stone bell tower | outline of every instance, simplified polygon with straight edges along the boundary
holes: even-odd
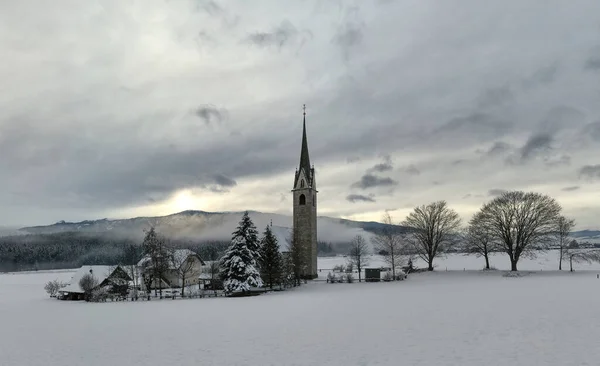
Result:
[[[300,163],[295,175],[293,190],[293,234],[294,238],[304,250],[307,256],[306,261],[306,267],[304,271],[304,278],[317,278],[317,194],[314,168],[310,163],[307,139],[306,126],[306,108],[304,105],[303,120],[303,131],[300,158]]]

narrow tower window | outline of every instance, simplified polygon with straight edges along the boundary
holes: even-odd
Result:
[[[303,188],[304,188],[304,184],[305,186],[303,178],[300,183],[300,187]]]
[[[301,194],[299,197],[299,205],[305,205],[306,203],[306,198],[304,194]]]
[[[316,204],[316,195],[313,195],[313,199],[312,204],[314,207]]]

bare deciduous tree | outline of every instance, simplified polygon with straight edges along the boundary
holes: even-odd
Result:
[[[368,258],[365,257],[368,253],[368,246],[366,240],[360,235],[356,235],[353,239],[351,243],[351,248],[349,254],[349,260],[351,264],[357,268],[358,272],[359,282],[361,282],[362,278],[362,271],[364,266],[368,264]]]
[[[569,236],[572,230],[575,225],[575,220],[566,218],[565,216],[559,216],[556,223],[556,227],[555,231],[557,243],[559,247],[559,270],[562,270],[562,262],[566,259],[565,255],[568,250],[569,242]],[[570,258],[570,263],[572,261]],[[572,269],[572,262],[571,266]]]
[[[386,225],[372,237],[372,241],[375,251],[379,253],[387,264],[390,265],[394,279],[396,278],[396,268],[400,266],[403,252],[403,243],[404,243],[400,234],[393,226],[393,221],[389,212],[386,212],[382,219],[382,223]]]
[[[408,236],[408,240],[416,255],[428,264],[428,270],[433,272],[433,262],[435,257],[444,252],[453,244],[455,243],[456,235],[461,223],[459,215],[452,209],[448,207],[446,202],[442,200],[430,204],[417,207],[407,217],[402,224],[411,227],[411,232]]]
[[[556,223],[561,211],[561,206],[551,197],[533,192],[527,193],[520,191],[506,192],[487,203],[481,209],[479,223],[483,229],[490,233],[497,242],[502,251],[506,252],[510,259],[511,265],[511,271],[517,271],[517,263],[522,256],[534,257],[536,249],[542,250],[546,249],[551,240],[556,227]]]
[[[574,272],[573,266],[573,262],[577,262],[579,263],[584,262],[588,263],[595,262],[600,262],[600,250],[575,250],[568,248],[565,251],[565,258],[569,259],[570,268],[570,272]]]
[[[472,254],[478,257],[484,257],[485,261],[485,269],[490,269],[489,256],[491,252],[498,250],[498,246],[492,235],[481,222],[482,215],[479,211],[472,218],[469,223],[469,225],[464,234],[464,237],[467,254],[471,255]]]
[[[152,271],[151,276],[155,282],[158,282],[160,298],[162,298],[163,283],[166,271],[170,268],[173,260],[172,252],[168,246],[165,238],[157,233],[156,232],[154,227],[151,227],[146,234],[142,246],[144,254],[150,259],[144,265],[145,271]]]
[[[92,292],[99,284],[98,279],[91,273],[87,273],[80,279],[79,284],[79,286],[84,293],[86,300],[90,301],[89,300],[91,296]]]
[[[197,264],[200,260],[196,253],[195,253],[190,250],[173,250],[173,266],[176,270],[178,277],[181,281],[181,296],[184,297],[185,293],[186,280],[191,277],[200,275],[200,268]]]

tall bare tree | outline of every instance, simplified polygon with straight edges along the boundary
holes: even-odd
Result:
[[[430,204],[417,207],[409,214],[402,224],[411,227],[411,231],[407,238],[416,255],[427,263],[429,271],[433,271],[433,262],[436,256],[447,251],[451,245],[456,242],[456,235],[461,223],[460,217],[453,209],[449,208],[446,202],[442,200]]]
[[[481,222],[482,216],[480,212],[477,212],[471,219],[464,235],[464,237],[467,254],[474,255],[478,257],[484,257],[485,261],[485,269],[490,269],[489,254],[499,249],[498,246],[492,235]]]
[[[349,254],[349,259],[350,263],[357,268],[358,272],[359,282],[361,282],[362,278],[362,271],[364,266],[368,264],[368,259],[366,256],[368,253],[368,245],[365,239],[360,235],[356,235],[351,242],[351,246]]]
[[[556,238],[557,243],[559,247],[559,270],[562,270],[562,262],[566,259],[565,255],[568,249],[569,243],[569,236],[572,230],[575,225],[575,220],[567,218],[561,215],[557,219],[555,232]],[[571,264],[572,262],[571,258],[570,260]],[[571,266],[572,269],[572,263]]]
[[[381,255],[385,263],[391,267],[393,278],[396,279],[396,268],[401,266],[402,256],[404,252],[403,247],[404,242],[402,237],[398,230],[394,227],[394,223],[390,214],[387,211],[382,218],[382,223],[386,224],[371,238],[375,251]]]
[[[186,282],[188,278],[198,277],[201,272],[201,267],[199,263],[201,263],[200,257],[192,251],[187,249],[179,249],[177,250],[173,250],[173,265],[181,282],[181,297],[184,297],[185,291]]]
[[[535,256],[535,250],[544,250],[552,240],[556,227],[556,223],[561,211],[561,206],[551,197],[533,192],[511,191],[506,192],[487,203],[481,209],[479,222],[482,227],[492,235],[493,239],[497,240],[500,248],[509,256],[511,264],[511,271],[517,271],[517,263],[522,256]]]
[[[149,260],[144,263],[144,267],[146,271],[152,271],[151,275],[155,283],[158,282],[160,298],[162,298],[163,281],[164,281],[166,271],[169,269],[173,262],[172,249],[171,251],[165,238],[157,233],[154,227],[151,227],[147,232],[142,244],[143,252]]]

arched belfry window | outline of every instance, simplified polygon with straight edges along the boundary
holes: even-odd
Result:
[[[303,178],[300,183],[300,187],[303,188],[304,188],[305,184]]]
[[[306,203],[306,198],[304,194],[301,194],[299,197],[299,205],[305,205]]]

